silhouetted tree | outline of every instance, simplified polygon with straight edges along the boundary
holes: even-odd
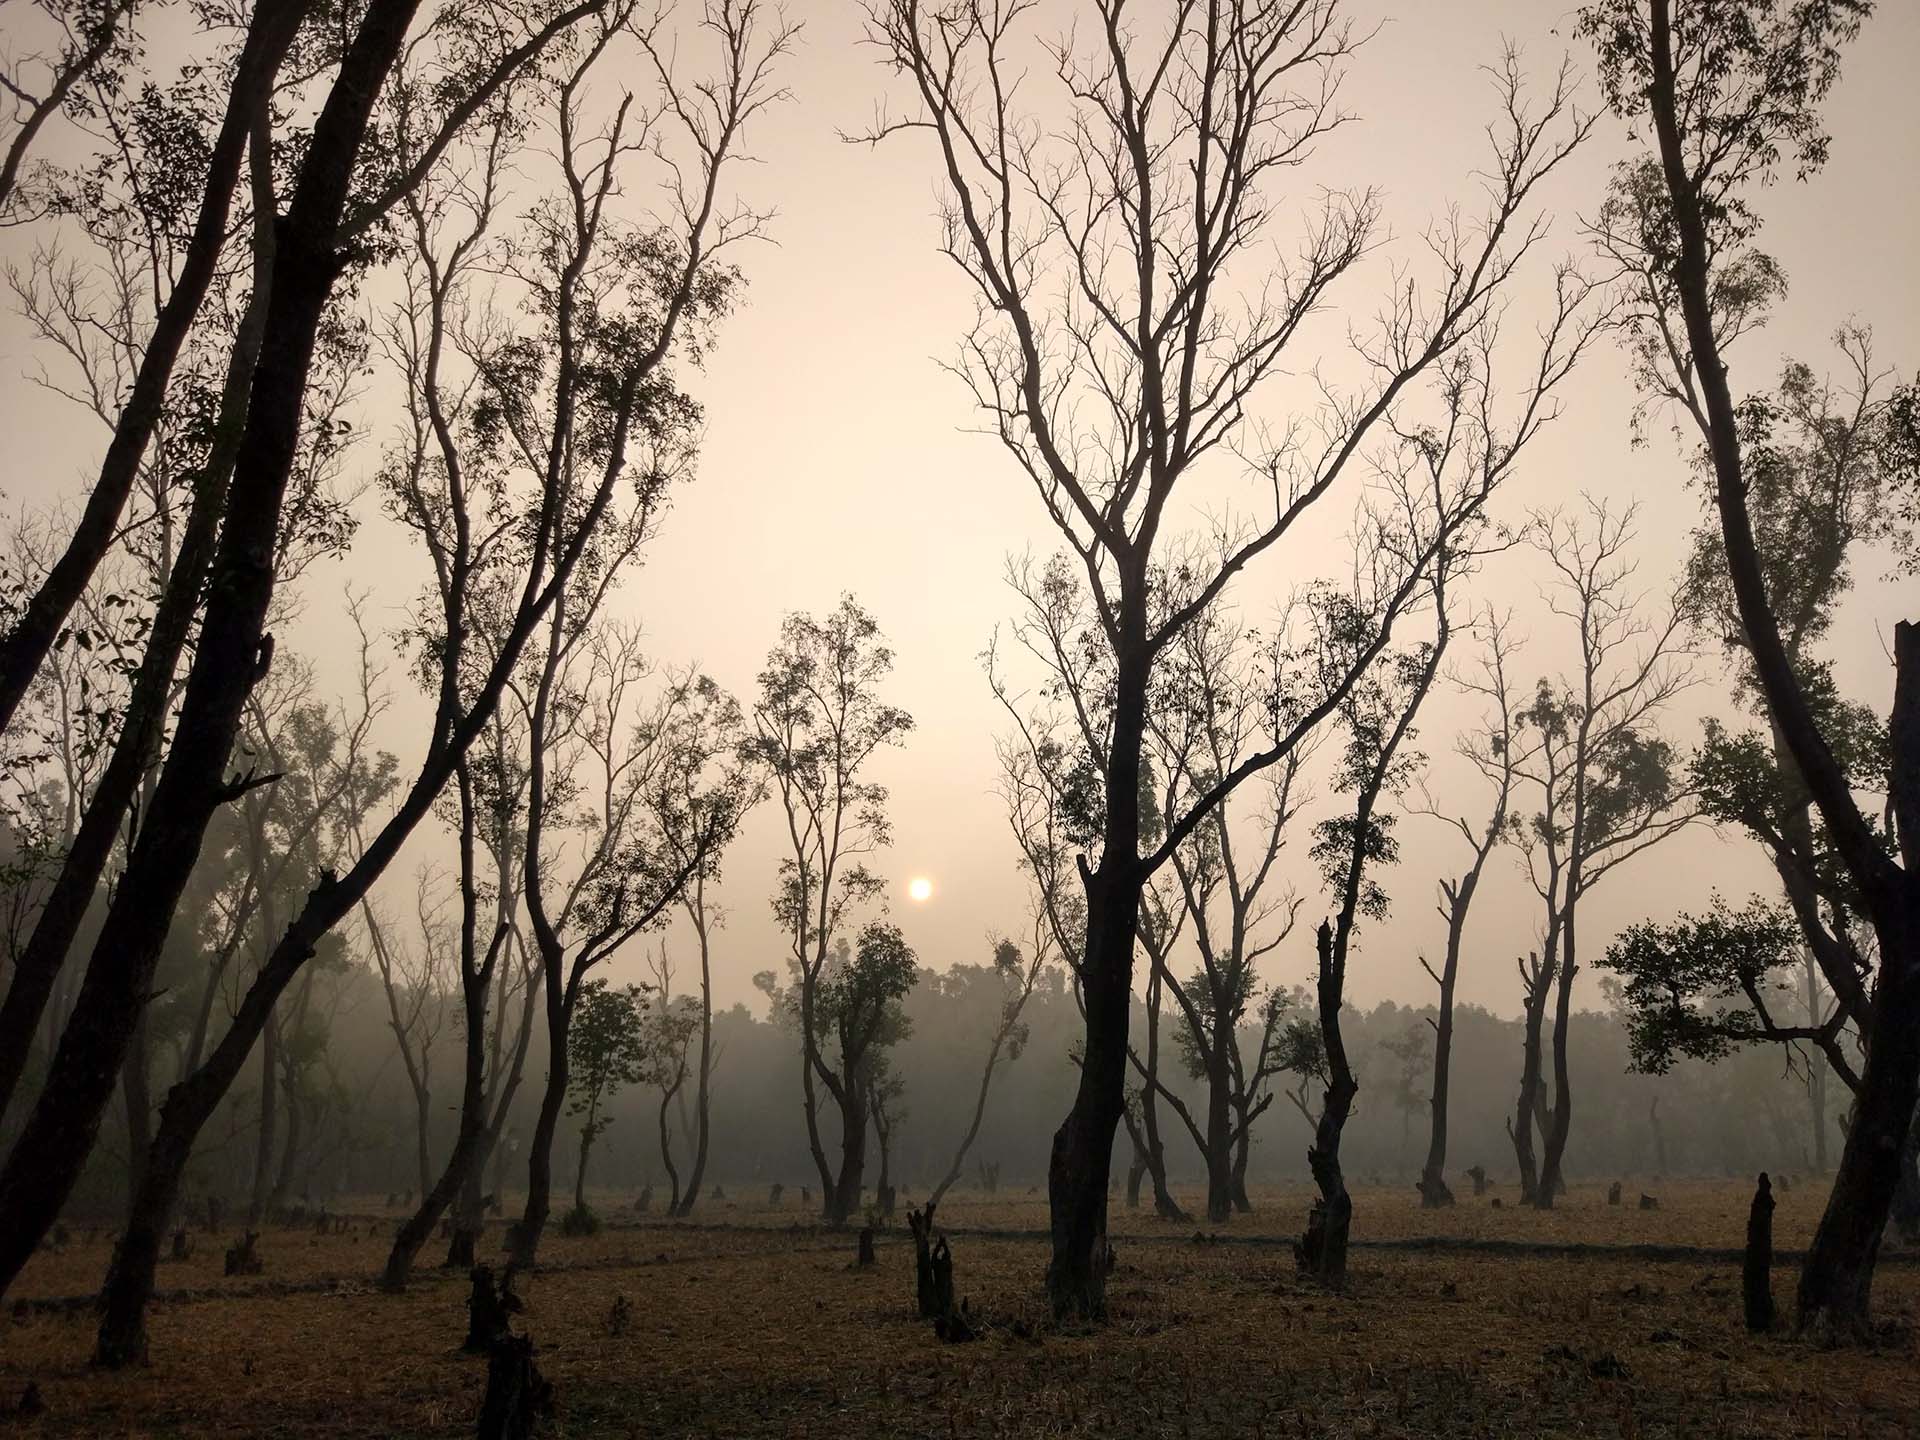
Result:
[[[824,1049],[832,1028],[820,996],[836,940],[858,910],[879,901],[884,885],[865,860],[891,842],[886,788],[866,776],[867,766],[882,749],[899,744],[914,724],[907,712],[882,701],[878,690],[894,659],[873,618],[848,594],[824,621],[799,612],[789,616],[761,674],[750,753],[765,770],[783,811],[789,853],[783,856],[772,909],[789,945],[789,983],[782,988],[771,971],[755,979],[763,990],[779,996],[798,1029],[808,1146],[821,1182],[823,1213],[834,1224],[849,1218],[842,1186],[864,1143],[866,1108],[852,1076],[834,1069]],[[838,1175],[829,1164],[819,1128],[817,1090],[823,1084],[855,1132],[842,1134],[843,1158]],[[857,1194],[858,1163],[851,1176]]]
[[[1643,615],[1644,598],[1631,588],[1637,565],[1627,556],[1634,537],[1632,507],[1615,516],[1603,502],[1587,501],[1588,520],[1542,516],[1534,534],[1555,574],[1546,598],[1550,610],[1574,626],[1579,668],[1571,680],[1541,679],[1519,718],[1532,739],[1521,777],[1538,793],[1540,807],[1522,823],[1521,843],[1530,879],[1545,907],[1542,963],[1554,970],[1555,1005],[1551,1047],[1555,1098],[1546,1120],[1540,1175],[1532,1203],[1549,1209],[1564,1186],[1562,1164],[1570,1131],[1573,1099],[1568,1054],[1573,981],[1578,973],[1577,926],[1580,902],[1607,874],[1690,824],[1695,815],[1671,746],[1656,730],[1663,709],[1693,681],[1683,634],[1687,611],[1677,602],[1663,615]]]
[[[1503,67],[1489,211],[1478,225],[1457,216],[1428,235],[1437,285],[1396,284],[1377,333],[1356,340],[1367,379],[1270,443],[1249,433],[1245,418],[1264,382],[1295,366],[1300,328],[1377,241],[1374,193],[1325,192],[1314,204],[1298,262],[1274,270],[1275,182],[1345,118],[1333,98],[1358,40],[1338,0],[1252,9],[1217,0],[1176,8],[1162,24],[1133,24],[1095,0],[1094,20],[1042,53],[1063,113],[1042,126],[1026,115],[1030,2],[953,6],[928,0],[868,0],[869,33],[914,98],[908,116],[882,120],[867,138],[927,134],[943,178],[944,247],[979,298],[979,315],[957,367],[991,429],[1035,486],[1065,552],[1021,587],[1031,617],[1024,640],[1049,677],[1025,731],[1050,782],[1072,787],[1088,839],[1079,866],[1088,916],[1077,976],[1088,1014],[1078,1091],[1050,1158],[1051,1300],[1062,1315],[1103,1310],[1105,1219],[1113,1137],[1125,1104],[1133,968],[1142,888],[1235,786],[1281,759],[1336,708],[1420,593],[1426,560],[1482,506],[1478,490],[1452,494],[1387,552],[1413,561],[1355,600],[1373,636],[1346,673],[1289,676],[1277,686],[1270,734],[1143,849],[1141,785],[1150,697],[1162,658],[1243,570],[1288,535],[1427,376],[1470,342],[1541,232],[1525,215],[1538,184],[1588,132],[1560,85],[1538,115],[1524,107],[1515,66]],[[1244,522],[1196,498],[1195,468],[1236,452],[1244,454],[1274,510]],[[1213,533],[1184,547],[1162,530],[1176,491],[1182,507],[1220,511]],[[1553,322],[1537,390],[1562,372],[1564,329]],[[1517,449],[1532,421],[1506,437]]]
[[[1460,832],[1468,845],[1469,859],[1463,871],[1438,883],[1442,902],[1437,908],[1447,927],[1443,962],[1437,973],[1423,955],[1420,962],[1438,988],[1437,1016],[1430,1020],[1434,1035],[1429,1147],[1418,1184],[1423,1208],[1449,1207],[1455,1199],[1445,1180],[1455,996],[1466,926],[1487,862],[1496,848],[1511,837],[1513,790],[1520,757],[1516,746],[1515,717],[1505,669],[1512,649],[1506,635],[1507,620],[1488,613],[1479,626],[1485,634],[1486,658],[1481,676],[1456,679],[1459,687],[1488,701],[1493,711],[1478,729],[1462,736],[1455,748],[1493,789],[1485,823],[1477,825],[1465,816],[1441,811],[1428,794],[1414,812],[1440,819]]]

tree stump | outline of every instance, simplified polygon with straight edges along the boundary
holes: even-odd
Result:
[[[218,1197],[210,1194],[206,1199],[206,1229],[210,1232],[216,1231],[221,1227],[222,1213],[222,1206]]]
[[[781,1183],[774,1183],[769,1191],[768,1205],[770,1209],[778,1209],[780,1206],[784,1188]]]
[[[1619,1206],[1622,1202],[1623,1188],[1621,1182],[1617,1180],[1610,1185],[1607,1198],[1608,1206]]]
[[[1638,1208],[1643,1211],[1657,1210],[1659,1206],[1659,1200],[1650,1194],[1642,1193],[1639,1198]]]
[[[1770,1278],[1772,1251],[1772,1216],[1775,1204],[1768,1175],[1763,1171],[1759,1176],[1749,1215],[1743,1270],[1743,1297],[1746,1328],[1751,1332],[1764,1333],[1772,1328],[1776,1316]]]
[[[872,1226],[864,1226],[858,1233],[857,1265],[861,1267],[873,1266],[876,1262],[875,1249],[875,1232]]]
[[[534,1346],[529,1336],[505,1335],[490,1349],[487,1384],[476,1432],[478,1440],[531,1440],[537,1419],[553,1410],[553,1386],[541,1374],[534,1360]]]
[[[263,1261],[255,1251],[259,1236],[257,1232],[248,1229],[237,1244],[228,1248],[225,1253],[225,1276],[239,1276],[257,1275],[263,1273]]]
[[[635,1201],[634,1208],[637,1213],[647,1214],[652,1204],[653,1194],[653,1187],[649,1184],[644,1187]]]
[[[193,1248],[186,1227],[182,1226],[173,1233],[171,1245],[171,1256],[177,1262],[186,1262],[190,1257]]]
[[[944,1234],[939,1234],[930,1252],[931,1296],[934,1317],[937,1321],[954,1311],[953,1261],[949,1244]]]
[[[442,1264],[442,1269],[466,1269],[471,1271],[475,1264],[476,1249],[479,1233],[477,1229],[456,1223],[451,1233],[447,1255]]]
[[[916,1267],[916,1297],[919,1316],[923,1319],[934,1319],[940,1314],[935,1302],[934,1278],[931,1254],[933,1239],[934,1202],[930,1202],[925,1211],[915,1210],[909,1212],[909,1224],[915,1243]]]
[[[888,1185],[879,1187],[878,1206],[881,1217],[888,1222],[893,1221],[897,1204],[897,1192],[894,1186]]]
[[[491,1354],[497,1345],[510,1337],[510,1316],[524,1309],[524,1302],[511,1290],[512,1266],[507,1267],[496,1286],[491,1266],[484,1264],[474,1266],[470,1276],[472,1286],[468,1303],[469,1329],[462,1348],[468,1353]]]
[[[1473,1183],[1473,1193],[1475,1198],[1480,1198],[1484,1196],[1489,1187],[1488,1177],[1484,1166],[1477,1165],[1469,1169],[1466,1173]]]
[[[1332,1287],[1344,1284],[1347,1247],[1351,1216],[1351,1199],[1342,1191],[1331,1204],[1324,1198],[1316,1199],[1312,1206],[1306,1231],[1294,1247],[1297,1266],[1301,1272],[1311,1275]]]

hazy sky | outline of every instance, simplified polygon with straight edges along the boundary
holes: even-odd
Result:
[[[899,656],[889,696],[917,718],[909,743],[876,767],[892,791],[897,843],[877,866],[894,884],[893,912],[928,965],[985,959],[987,932],[1020,927],[1027,905],[994,786],[1001,716],[986,686],[978,655],[1015,605],[1001,578],[1008,554],[1053,548],[1031,487],[993,443],[963,432],[976,422],[961,386],[941,371],[972,311],[964,281],[938,252],[933,156],[914,136],[872,150],[842,143],[892,90],[848,0],[797,0],[807,29],[787,75],[795,97],[754,138],[758,165],[734,178],[754,204],[776,206],[775,243],[741,255],[752,289],[695,388],[708,409],[699,481],[680,493],[644,568],[615,601],[618,614],[643,622],[659,660],[699,663],[746,701],[784,610],[825,610],[849,589],[878,617]],[[1832,327],[1851,316],[1875,325],[1883,360],[1913,372],[1920,293],[1913,243],[1920,8],[1894,0],[1848,56],[1845,79],[1828,107],[1834,158],[1816,182],[1771,193],[1764,244],[1786,264],[1793,289],[1777,320],[1735,355],[1736,390],[1768,383],[1786,353],[1826,365]],[[1404,242],[1452,201],[1471,206],[1494,95],[1479,70],[1511,36],[1543,76],[1573,41],[1571,7],[1520,0],[1465,0],[1445,5],[1363,0],[1357,11],[1393,17],[1354,63],[1344,97],[1361,121],[1329,141],[1313,183],[1380,186],[1391,231]],[[1641,580],[1656,595],[1669,585],[1699,511],[1680,456],[1661,433],[1642,450],[1629,447],[1630,392],[1618,352],[1600,347],[1565,389],[1566,414],[1530,452],[1504,500],[1505,513],[1574,502],[1583,491],[1640,502]],[[1416,956],[1440,948],[1433,881],[1457,865],[1462,843],[1432,820],[1406,818],[1400,831],[1407,862],[1384,879],[1395,900],[1391,920],[1365,929],[1348,988],[1356,1003],[1431,998]],[[1750,844],[1700,829],[1609,878],[1582,913],[1587,957],[1626,920],[1702,906],[1714,885],[1739,896],[1770,881]],[[0,426],[9,436],[8,503],[34,507],[79,486],[101,438],[14,378],[36,363],[12,315],[0,320]],[[767,904],[782,837],[769,804],[727,856],[723,898],[731,914],[716,950],[721,1003],[752,997],[750,975],[783,962]],[[1534,943],[1539,910],[1510,851],[1498,856],[1472,921],[1460,997],[1505,1012],[1518,1010],[1512,957]],[[356,556],[309,579],[306,623],[289,640],[338,676],[337,635],[324,621],[346,583],[374,587],[375,615],[394,619],[417,579],[402,548],[370,528]],[[1917,597],[1860,566],[1861,592],[1834,631],[1840,677],[1851,693],[1884,709],[1892,684],[1881,636]],[[1540,605],[1538,562],[1518,554],[1496,561],[1475,581],[1475,599],[1513,609],[1529,642],[1514,666],[1522,685],[1568,658],[1567,633]],[[1610,123],[1552,190],[1555,250],[1573,251],[1625,136]],[[1294,547],[1251,570],[1234,603],[1256,622],[1339,549]],[[1422,747],[1439,757],[1435,793],[1476,813],[1483,801],[1444,756],[1475,706],[1449,693],[1425,714]],[[1701,711],[1726,704],[1719,655],[1704,655],[1701,684],[1672,715],[1673,738],[1691,744]],[[1273,980],[1306,981],[1312,945],[1305,930],[1265,963]],[[418,865],[445,860],[444,840],[423,831],[394,870],[407,889]],[[1380,296],[1378,269],[1348,280],[1344,301],[1364,319]],[[1301,827],[1288,877],[1321,908]],[[401,706],[385,744],[415,754]],[[1351,502],[1329,507],[1326,536],[1338,536]],[[933,880],[929,902],[906,898],[911,876]],[[17,256],[26,236],[0,231],[0,251]],[[1340,344],[1340,316],[1309,343]],[[1582,995],[1599,1000],[1590,968]]]

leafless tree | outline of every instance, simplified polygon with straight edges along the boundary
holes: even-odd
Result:
[[[924,135],[936,152],[945,190],[943,244],[976,295],[980,311],[956,366],[993,432],[1032,482],[1065,547],[1061,575],[1082,589],[1070,675],[1095,683],[1078,695],[1072,764],[1097,800],[1097,847],[1080,865],[1089,914],[1079,976],[1088,1022],[1078,1094],[1049,1162],[1053,1244],[1048,1290],[1061,1314],[1102,1310],[1102,1242],[1113,1136],[1124,1107],[1133,965],[1142,886],[1236,785],[1278,761],[1335,710],[1423,590],[1426,560],[1480,510],[1480,496],[1461,496],[1395,551],[1417,562],[1364,600],[1371,636],[1348,673],[1282,695],[1271,735],[1143,849],[1140,790],[1149,698],[1158,666],[1185,629],[1339,485],[1378,428],[1484,325],[1544,229],[1530,214],[1540,184],[1589,131],[1562,79],[1537,111],[1523,99],[1516,60],[1494,69],[1500,116],[1483,217],[1455,216],[1428,231],[1433,284],[1397,280],[1376,330],[1355,336],[1362,379],[1345,391],[1323,378],[1318,408],[1269,438],[1246,418],[1268,380],[1300,364],[1302,330],[1382,237],[1374,192],[1321,192],[1296,259],[1274,268],[1276,186],[1349,118],[1336,102],[1340,78],[1362,41],[1338,0],[1283,5],[1198,0],[1137,18],[1126,0],[1087,0],[1088,23],[1037,56],[1027,34],[1038,9],[1030,0],[870,0],[869,32],[913,98],[910,112],[880,119],[865,138]],[[1239,454],[1270,508],[1248,520],[1224,511],[1206,539],[1170,559],[1170,502],[1200,508],[1196,474]],[[1062,117],[1042,123],[1024,111],[1038,58],[1055,81]]]
[[[1485,637],[1486,655],[1482,675],[1456,678],[1458,686],[1490,704],[1491,714],[1479,728],[1461,737],[1456,748],[1493,791],[1484,824],[1450,811],[1442,811],[1423,786],[1423,802],[1413,812],[1438,819],[1459,832],[1468,845],[1469,860],[1460,874],[1439,881],[1442,902],[1437,908],[1447,927],[1444,957],[1439,972],[1422,955],[1421,963],[1438,988],[1437,1016],[1430,1021],[1435,1034],[1429,1147],[1419,1183],[1423,1208],[1451,1206],[1454,1197],[1445,1179],[1454,1003],[1467,920],[1488,860],[1499,845],[1512,838],[1512,800],[1521,757],[1517,742],[1513,699],[1507,679],[1507,663],[1513,647],[1506,634],[1510,620],[1488,612],[1479,623]]]
[[[1578,973],[1577,924],[1580,902],[1606,875],[1691,824],[1696,812],[1672,745],[1657,732],[1661,715],[1676,695],[1693,683],[1684,604],[1674,602],[1662,613],[1647,613],[1646,597],[1635,588],[1633,507],[1615,513],[1603,502],[1589,499],[1586,517],[1541,516],[1533,533],[1553,572],[1545,600],[1549,611],[1574,627],[1579,666],[1571,680],[1541,680],[1519,717],[1531,740],[1522,778],[1539,797],[1539,809],[1527,816],[1520,836],[1529,876],[1545,908],[1540,962],[1554,970],[1555,1010],[1551,1045],[1554,1089],[1534,1204],[1549,1209],[1563,1187],[1562,1164],[1571,1124],[1572,1092],[1567,1056],[1573,981]]]
[[[416,1155],[420,1194],[429,1192],[435,1177],[429,1141],[432,1122],[433,1072],[436,1049],[451,1011],[451,983],[457,968],[455,931],[445,917],[445,897],[436,893],[434,878],[424,870],[416,881],[414,942],[390,931],[370,899],[362,899],[361,924],[380,979],[388,1011],[388,1024],[415,1102]]]

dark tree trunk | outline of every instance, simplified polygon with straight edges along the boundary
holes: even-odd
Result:
[[[124,874],[119,881],[45,1088],[0,1177],[0,1290],[10,1284],[65,1202],[86,1161],[140,1015],[150,994],[160,950],[215,809],[233,796],[223,774],[232,756],[243,705],[272,655],[262,630],[273,590],[273,564],[282,503],[295,454],[315,336],[345,258],[333,249],[369,112],[404,40],[418,0],[374,0],[353,40],[313,130],[286,218],[279,228],[268,317],[225,522],[212,571],[207,605],[172,744]],[[129,1227],[129,1232],[165,1221],[176,1180],[168,1176],[164,1206]],[[157,1236],[143,1249],[148,1276],[158,1251]],[[170,1096],[154,1146],[164,1142]],[[301,963],[317,936],[302,938]],[[156,1187],[151,1173],[142,1193]]]
[[[550,1054],[549,1075],[528,1153],[528,1190],[521,1218],[514,1231],[514,1262],[521,1268],[530,1268],[536,1261],[538,1245],[550,1213],[552,1176],[552,1149],[569,1079],[566,1055],[567,1021],[562,989],[550,971],[548,1005]]]
[[[128,1131],[128,1208],[140,1187],[152,1138],[152,1107],[150,1077],[149,1022],[144,1014],[136,1028],[123,1073],[122,1084]]]
[[[1538,1192],[1538,1177],[1533,1140],[1533,1127],[1542,1085],[1542,1035],[1545,1006],[1550,991],[1553,969],[1551,957],[1544,963],[1531,956],[1520,966],[1525,988],[1523,994],[1524,1031],[1523,1036],[1523,1066],[1516,1113],[1508,1128],[1515,1149],[1520,1181],[1520,1204],[1532,1205]]]
[[[1430,1117],[1430,1144],[1419,1183],[1422,1208],[1444,1208],[1453,1205],[1455,1198],[1445,1179],[1450,1095],[1450,1070],[1454,1001],[1462,936],[1467,911],[1478,876],[1474,871],[1452,895],[1446,953],[1439,981],[1438,1013],[1435,1023],[1435,1045]]]
[[[279,1110],[279,1029],[277,1021],[270,1016],[262,1037],[261,1054],[261,1079],[255,1153],[246,1225],[257,1228],[265,1219],[269,1211],[272,1188],[272,1173],[277,1143],[277,1122]]]
[[[1358,1090],[1345,1051],[1338,1015],[1343,1001],[1343,968],[1335,954],[1335,935],[1332,925],[1324,920],[1317,931],[1319,1020],[1326,1049],[1329,1081],[1313,1144],[1308,1151],[1309,1166],[1320,1195],[1313,1208],[1306,1233],[1296,1252],[1302,1270],[1335,1287],[1344,1283],[1352,1205],[1340,1163],[1340,1142]]]
[[[1764,1333],[1771,1329],[1775,1319],[1775,1307],[1771,1287],[1772,1237],[1772,1216],[1775,1204],[1768,1175],[1761,1172],[1750,1208],[1743,1266],[1743,1303],[1746,1328],[1751,1332]]]
[[[835,1179],[827,1217],[831,1224],[844,1224],[858,1213],[861,1193],[863,1188],[867,1122],[867,1106],[863,1087],[850,1076],[842,1080],[839,1102],[842,1130],[840,1143],[841,1155],[839,1173]]]
[[[1208,1069],[1207,1139],[1206,1158],[1208,1173],[1207,1217],[1210,1223],[1225,1223],[1231,1218],[1234,1202],[1232,1080],[1224,1045],[1233,1043],[1231,1035],[1224,1038],[1215,1034]]]
[[[1244,1106],[1235,1143],[1235,1153],[1230,1179],[1232,1200],[1235,1209],[1242,1214],[1252,1213],[1252,1208],[1246,1187],[1246,1176],[1250,1158],[1250,1138],[1251,1117],[1244,1113]]]
[[[1089,887],[1089,925],[1082,985],[1087,1010],[1086,1039],[1074,1105],[1053,1138],[1048,1175],[1052,1252],[1048,1273],[1049,1296],[1056,1316],[1094,1318],[1104,1314],[1105,1274],[1096,1257],[1104,1242],[1113,1135],[1123,1113],[1132,963],[1140,885],[1132,876],[1131,845],[1122,861],[1111,848]],[[1116,878],[1111,871],[1129,872]]]
[[[1157,972],[1149,978],[1147,1000],[1147,1054],[1144,1066],[1145,1080],[1140,1099],[1141,1127],[1148,1176],[1152,1182],[1156,1215],[1160,1218],[1183,1222],[1190,1218],[1171,1194],[1166,1175],[1165,1150],[1158,1122],[1159,1085],[1158,1080],[1159,1034],[1163,979]]]
[[[1571,1022],[1572,983],[1577,971],[1576,954],[1575,911],[1581,880],[1578,856],[1570,864],[1567,881],[1568,895],[1558,935],[1559,942],[1556,1005],[1552,1044],[1555,1090],[1534,1203],[1541,1209],[1551,1209],[1556,1197],[1564,1192],[1563,1165],[1573,1106],[1568,1048]]]
[[[684,1218],[692,1213],[704,1179],[709,1153],[711,1125],[712,1006],[710,954],[705,922],[701,921],[697,926],[701,963],[701,1047],[696,1090],[694,1152],[686,1191],[673,1213]],[[704,877],[696,876],[694,882],[696,890],[704,886]]]
[[[1890,728],[1889,803],[1901,849],[1896,864],[1856,806],[1849,782],[1821,731],[1772,611],[1747,504],[1739,422],[1715,325],[1714,279],[1707,222],[1684,147],[1673,50],[1670,0],[1652,0],[1649,31],[1651,80],[1647,96],[1678,247],[1672,267],[1704,413],[1728,573],[1758,684],[1871,918],[1880,950],[1865,1072],[1828,1204],[1805,1260],[1799,1286],[1797,1324],[1837,1334],[1866,1332],[1873,1270],[1900,1171],[1900,1158],[1920,1087],[1920,816],[1920,626],[1904,621],[1894,627],[1895,686]]]
[[[217,272],[251,128],[307,7],[298,0],[274,0],[256,7],[229,91],[221,124],[208,154],[206,179],[196,219],[171,291],[159,309],[98,476],[66,547],[0,643],[0,732],[4,732],[82,593],[111,547],[151,437],[166,408],[170,377]],[[128,784],[106,829],[110,836],[133,793]],[[12,1081],[0,1071],[0,1109],[4,1106]]]

